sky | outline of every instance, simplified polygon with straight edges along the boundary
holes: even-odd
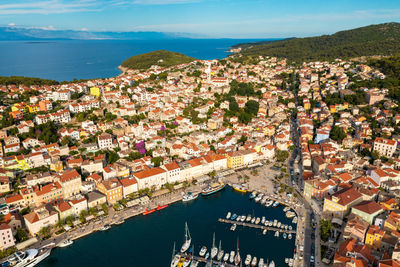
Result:
[[[339,31],[374,24],[389,22],[400,22],[400,0],[338,0],[332,1],[312,0],[165,0],[0,0],[0,25],[4,26],[27,27],[41,28],[51,30],[59,29],[64,30],[115,31],[153,31],[179,33],[189,33],[199,37],[228,38],[276,38],[314,36],[324,34],[329,34]]]

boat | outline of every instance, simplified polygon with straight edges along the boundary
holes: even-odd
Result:
[[[236,222],[237,220],[238,222],[241,220],[241,216],[239,216],[236,218]]]
[[[277,224],[277,228],[280,228],[281,224],[281,222],[278,222]]]
[[[252,267],[255,267],[257,264],[257,257],[253,257],[251,264]]]
[[[266,235],[267,233],[267,229],[264,229],[263,231],[263,235]]]
[[[276,227],[278,222],[276,219],[273,221],[273,226]]]
[[[251,220],[251,224],[252,222],[254,225],[256,218],[254,216]]]
[[[295,215],[295,213],[291,211],[287,211],[285,215],[286,215],[286,217],[290,219],[294,217]]]
[[[273,260],[269,263],[268,267],[275,267],[275,264]]]
[[[255,221],[255,224],[259,224],[261,220],[258,216]]]
[[[231,212],[228,212],[226,216],[226,219],[230,219],[231,217]]]
[[[125,221],[125,220],[121,218],[122,219],[120,219],[113,224],[117,225],[120,225],[124,223]]]
[[[294,229],[292,227],[292,226],[289,225],[288,228],[290,230]]]
[[[277,207],[280,203],[277,201],[275,201],[273,205],[273,207]]]
[[[283,233],[283,238],[286,239],[287,238],[287,234],[285,233]]]
[[[230,263],[233,263],[234,261],[235,253],[236,252],[232,251],[230,253],[229,259]]]
[[[243,193],[247,193],[247,190],[245,185],[243,184],[233,184],[232,186],[235,191]]]
[[[289,260],[289,266],[293,266],[294,262],[294,261],[291,257]]]
[[[180,255],[176,254],[173,258],[171,262],[171,267],[176,267],[178,264],[181,258]]]
[[[170,205],[166,204],[161,206],[159,204],[157,208],[156,210],[158,211],[166,208]]]
[[[236,224],[233,224],[230,229],[231,231],[235,231],[237,226]]]
[[[244,215],[242,215],[240,221],[243,222],[246,220],[246,216]]]
[[[218,251],[218,249],[215,245],[215,232],[213,235],[213,242],[211,250],[211,259],[213,259],[216,255],[217,257]]]
[[[210,254],[211,253],[207,252],[204,258],[207,259],[209,258]]]
[[[110,229],[112,227],[108,224],[106,224],[99,229],[101,231],[106,231]]]
[[[187,223],[186,221],[185,224],[185,241],[181,248],[181,253],[183,253],[188,250],[191,244],[191,238],[189,230]]]
[[[285,230],[289,229],[288,228],[288,225],[284,225]]]
[[[24,251],[17,251],[4,262],[0,265],[3,266],[27,267],[32,267],[38,264],[50,255],[51,251],[54,246],[54,243],[35,249],[28,249]]]
[[[294,217],[292,221],[293,224],[297,224],[298,219],[296,218],[298,217]]]
[[[271,207],[269,206],[273,205],[274,201],[272,200],[268,200],[270,201],[266,201],[265,206],[267,207]]]
[[[178,263],[177,267],[183,267],[183,265],[186,259],[183,257],[181,257]]]
[[[234,263],[237,267],[240,263],[241,261],[241,259],[239,251],[239,239],[237,239],[237,251],[234,259]]]
[[[229,253],[225,253],[224,256],[223,260],[225,261],[223,262],[227,262],[229,259]]]
[[[289,211],[290,208],[287,206],[282,210],[285,212]]]
[[[231,217],[231,220],[234,220],[238,218],[238,215],[237,214],[233,214]]]
[[[156,211],[156,209],[145,209],[147,210],[142,213],[143,215],[147,215],[152,213]]]
[[[204,196],[208,196],[218,192],[224,189],[225,188],[225,184],[218,182],[219,183],[214,183],[210,185],[203,189],[201,194]]]
[[[288,235],[288,239],[292,239],[292,234],[290,232]]]
[[[191,192],[187,192],[182,198],[183,203],[184,202],[187,202],[193,200],[195,200],[199,195],[200,194],[195,194]]]
[[[262,216],[261,223],[262,224],[264,225],[266,221],[265,216]]]
[[[204,246],[202,247],[201,248],[201,249],[199,253],[200,256],[202,257],[206,254],[207,250],[208,249]]]
[[[275,237],[279,237],[279,231],[276,231],[275,233]]]
[[[219,261],[223,258],[224,252],[222,249],[221,245],[221,241],[220,239],[218,250],[217,260]]]
[[[250,222],[251,220],[252,219],[250,213],[246,218],[246,222]]]
[[[257,195],[256,191],[254,191],[250,194],[249,199],[254,199]]]
[[[259,202],[261,200],[261,196],[257,196],[254,200],[256,201],[254,202]]]
[[[65,240],[59,244],[58,243],[58,247],[62,248],[65,247],[69,246],[73,244],[73,241],[71,239],[67,239]]]
[[[189,257],[187,257],[184,262],[182,266],[183,267],[189,267],[189,266],[191,263],[191,258]]]
[[[198,261],[194,260],[192,260],[192,262],[190,266],[191,267],[197,267],[199,263]]]
[[[268,199],[268,197],[266,196],[264,196],[261,201],[260,203],[263,205],[265,204]]]
[[[265,266],[264,263],[264,259],[262,258],[260,258],[258,266],[260,267],[264,267]]]
[[[247,254],[245,260],[245,265],[248,266],[250,265],[251,261],[252,258],[250,254]]]

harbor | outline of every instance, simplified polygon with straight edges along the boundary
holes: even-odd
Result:
[[[184,233],[184,225],[186,221],[190,228],[196,256],[203,245],[211,248],[214,231],[216,236],[216,243],[222,242],[222,246],[225,251],[236,251],[237,237],[240,241],[240,249],[243,259],[248,253],[265,259],[274,260],[277,266],[283,266],[286,258],[293,258],[294,240],[277,239],[270,235],[264,236],[259,229],[241,227],[234,232],[230,231],[229,225],[224,223],[218,223],[218,219],[225,214],[227,210],[234,210],[241,213],[253,212],[258,215],[268,214],[268,218],[274,218],[286,224],[290,224],[292,222],[284,216],[283,207],[271,208],[267,209],[259,204],[249,200],[248,196],[234,191],[231,187],[227,187],[222,191],[206,197],[201,196],[189,202],[182,202],[182,194],[176,194],[175,203],[171,204],[166,208],[145,216],[141,215],[145,209],[133,211],[127,215],[135,214],[140,215],[124,219],[125,223],[117,225],[106,231],[100,231],[81,239],[75,240],[71,246],[59,249],[54,249],[49,257],[38,266],[42,267],[53,266],[67,267],[75,264],[71,259],[78,257],[84,250],[86,256],[80,260],[80,265],[91,266],[107,265],[114,266],[167,266],[171,261],[171,254],[173,243],[182,244]],[[141,244],[138,248],[132,249],[133,244]],[[148,208],[155,208],[157,204],[151,204]],[[157,251],[157,257],[153,257],[154,251]],[[116,255],[110,258],[106,255]],[[205,266],[202,261],[199,266]],[[125,253],[129,257],[122,257]],[[111,221],[117,221],[117,217]],[[192,187],[191,191],[196,192]]]

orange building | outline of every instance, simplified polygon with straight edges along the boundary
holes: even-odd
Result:
[[[97,189],[106,196],[107,200],[107,202],[111,204],[115,203],[123,198],[123,189],[122,185],[118,179],[116,178],[112,179],[103,181],[97,185]]]

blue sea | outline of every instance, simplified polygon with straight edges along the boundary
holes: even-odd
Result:
[[[166,50],[183,53],[189,56],[200,59],[220,59],[226,57],[231,46],[240,43],[259,41],[252,39],[177,39],[175,40],[128,40],[123,41],[107,40],[95,40],[91,41],[73,40],[41,41],[0,41],[0,76],[19,76],[34,77],[50,79],[61,81],[70,81],[74,79],[88,79],[112,77],[121,73],[117,68],[123,61],[132,56],[156,50]]]
[[[274,237],[274,233],[270,230],[265,236],[260,229],[255,229],[238,226],[235,232],[230,231],[230,225],[218,222],[218,218],[225,218],[228,211],[242,215],[251,214],[260,218],[264,216],[269,220],[276,219],[282,223],[292,225],[290,220],[285,217],[282,206],[266,208],[260,204],[250,200],[247,195],[235,192],[228,187],[223,191],[208,197],[201,197],[191,202],[179,202],[171,205],[165,209],[146,216],[141,215],[128,219],[123,225],[115,226],[105,232],[98,232],[75,241],[69,248],[56,248],[48,258],[38,265],[38,267],[71,267],[75,266],[96,267],[100,266],[141,267],[165,267],[170,265],[174,243],[178,251],[184,242],[184,225],[186,221],[191,234],[194,251],[197,256],[201,247],[206,246],[209,251],[213,241],[213,233],[215,233],[215,242],[218,247],[220,240],[222,249],[226,252],[235,251],[238,238],[241,257],[245,258],[247,254],[275,262],[275,266],[286,266],[284,258],[293,258],[295,243],[295,235],[292,240],[284,239],[281,234],[279,238]],[[199,267],[205,267],[202,263]]]

